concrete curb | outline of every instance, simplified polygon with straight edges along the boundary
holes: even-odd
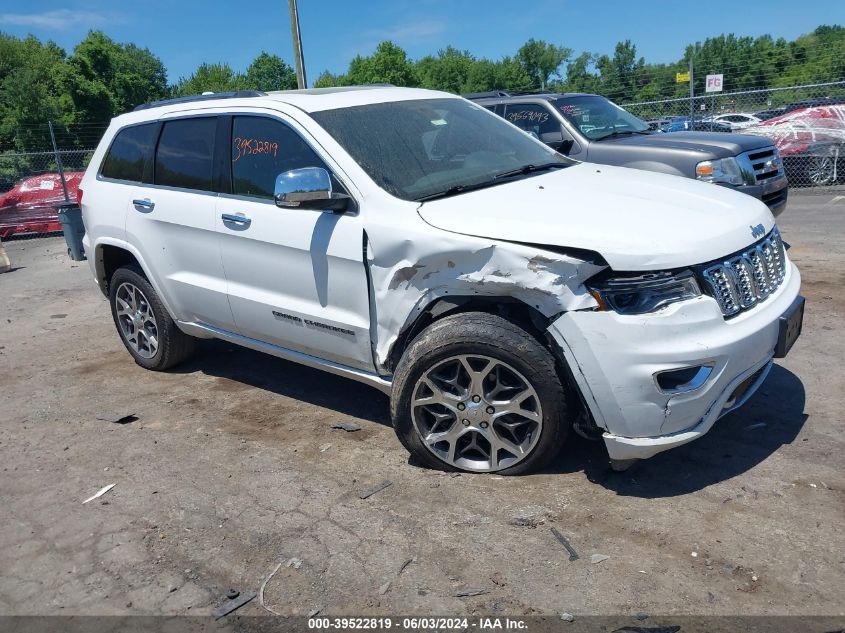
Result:
[[[9,258],[2,243],[2,240],[0,240],[0,273],[8,272],[11,268],[11,263]]]

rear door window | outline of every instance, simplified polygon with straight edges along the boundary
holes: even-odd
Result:
[[[327,169],[325,164],[314,151],[294,130],[280,121],[266,117],[254,116],[235,116],[233,122],[231,156],[233,194],[269,199],[273,197],[276,179],[279,174],[290,170],[308,167],[319,167]],[[334,185],[335,189],[339,189],[339,184],[335,180]]]
[[[150,169],[158,128],[158,123],[151,123],[124,128],[119,131],[111,145],[102,165],[101,172],[102,177],[133,182],[149,182]]]
[[[173,120],[164,123],[156,152],[155,169],[155,184],[204,191],[212,191],[213,159],[217,117],[198,117],[194,118]]]

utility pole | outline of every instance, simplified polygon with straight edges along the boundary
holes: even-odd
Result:
[[[694,71],[692,58],[691,56],[689,64],[689,68],[690,104],[690,131],[694,131],[694,78],[693,71]]]
[[[307,82],[306,78],[299,23],[297,4],[296,0],[288,0],[291,28],[291,32],[294,51],[295,65],[297,80],[297,84],[299,89],[307,88]]]

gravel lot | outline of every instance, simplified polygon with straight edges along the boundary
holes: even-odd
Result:
[[[724,418],[706,437],[619,474],[609,471],[603,446],[574,438],[555,467],[540,475],[516,478],[444,474],[411,464],[390,427],[387,397],[362,385],[219,342],[204,342],[196,359],[168,374],[150,373],[133,364],[114,330],[107,303],[92,281],[86,263],[70,263],[61,237],[7,242],[14,270],[0,278],[0,614],[207,614],[224,600],[227,588],[257,591],[279,562],[285,562],[264,588],[264,604],[282,614],[370,614],[662,614],[845,615],[845,419],[843,413],[845,338],[845,196],[794,194],[779,226],[802,273],[808,302],[803,336],[746,407]],[[581,557],[572,563],[550,529],[565,534]],[[394,484],[362,501],[358,494],[386,480]],[[237,612],[243,615],[265,614],[257,598]],[[88,505],[81,502],[109,483],[116,487]],[[359,431],[331,430],[338,421],[359,424]],[[478,589],[486,593],[456,598],[461,591]],[[123,425],[109,420],[131,415],[136,417]]]

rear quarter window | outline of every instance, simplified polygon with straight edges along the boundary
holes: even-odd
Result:
[[[151,123],[124,128],[119,131],[115,137],[102,164],[101,173],[103,177],[134,182],[143,182],[151,180],[144,176],[150,172],[147,168],[151,163],[158,130],[158,123]]]

